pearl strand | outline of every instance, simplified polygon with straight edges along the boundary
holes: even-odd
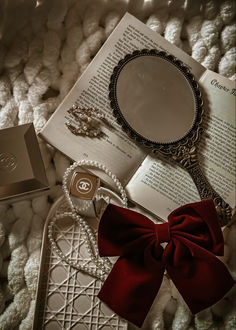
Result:
[[[53,218],[50,222],[48,226],[48,238],[52,249],[60,258],[62,260],[68,264],[70,266],[77,269],[77,270],[82,271],[103,281],[104,281],[106,273],[111,269],[110,265],[106,264],[107,265],[102,265],[102,267],[95,269],[86,265],[79,264],[78,262],[72,260],[65,255],[58,247],[53,237],[53,228],[55,224],[56,220],[58,220],[67,217],[73,218],[81,227],[83,226],[81,222],[82,218],[78,215],[72,212],[65,212],[59,214]],[[88,253],[91,260],[95,259],[94,258],[91,248],[89,250],[88,248]],[[85,228],[81,229],[81,233],[86,233],[86,229]],[[87,241],[86,245],[86,247],[88,243]],[[103,262],[103,264],[105,263],[107,262]]]
[[[86,211],[90,206],[92,202],[87,202],[83,208],[77,208],[73,203],[70,197],[69,191],[67,187],[69,174],[79,166],[89,166],[96,167],[104,172],[112,179],[116,186],[121,196],[121,201],[124,206],[127,207],[127,197],[125,191],[120,182],[117,178],[111,171],[107,169],[105,165],[101,164],[96,161],[85,160],[81,160],[73,163],[65,172],[63,179],[63,184],[62,188],[66,198],[72,210],[71,212],[65,212],[57,214],[53,217],[49,223],[48,228],[48,239],[53,251],[65,262],[70,266],[75,268],[80,271],[84,272],[103,281],[105,280],[106,276],[110,271],[112,267],[112,263],[110,262],[109,258],[100,258],[95,235],[93,231],[85,220],[77,213],[79,212]],[[75,261],[73,261],[65,255],[63,253],[58,247],[53,237],[53,227],[56,221],[65,217],[70,217],[76,221],[79,225],[82,233],[85,237],[85,244],[89,255],[90,261],[93,261],[96,267],[95,269],[87,265],[82,265]],[[107,201],[107,196],[103,193],[98,192],[95,198],[95,201],[98,201],[99,199],[103,199]]]

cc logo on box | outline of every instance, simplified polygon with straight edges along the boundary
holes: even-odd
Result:
[[[76,189],[82,194],[87,194],[91,191],[93,186],[92,187],[92,183],[90,179],[86,178],[81,178],[77,181],[76,185]]]
[[[12,172],[17,166],[17,160],[16,156],[11,153],[5,152],[0,152],[0,171]]]

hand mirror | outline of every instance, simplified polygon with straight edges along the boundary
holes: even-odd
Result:
[[[109,87],[110,91],[109,95],[113,112],[116,117],[118,122],[129,135],[132,138],[148,147],[150,147],[154,153],[158,152],[175,160],[188,171],[196,185],[201,199],[213,198],[222,226],[228,223],[231,219],[231,208],[213,189],[202,172],[199,165],[196,145],[203,130],[201,126],[203,112],[201,95],[196,82],[189,70],[183,63],[172,56],[162,52],[144,49],[140,51],[138,49],[131,54],[126,55],[118,64],[114,69]]]

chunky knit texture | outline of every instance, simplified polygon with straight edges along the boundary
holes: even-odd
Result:
[[[5,128],[20,124],[33,122],[37,131],[41,129],[61,101],[84,70],[127,10],[147,24],[150,28],[164,36],[168,40],[184,50],[204,66],[231,79],[235,79],[236,34],[235,13],[235,0],[209,0],[203,1],[185,0],[105,0],[92,1],[86,0],[32,0],[16,1],[9,2],[0,14],[0,34],[3,38],[0,42],[0,128]],[[63,173],[69,165],[69,161],[57,151],[40,140],[40,145],[51,189],[50,195],[16,203],[12,205],[0,205],[0,329],[31,329],[34,308],[43,224],[51,204],[61,193],[61,181]],[[193,329],[236,329],[236,322],[232,291],[227,297],[211,308],[192,317],[172,283],[166,278],[145,323],[145,329],[172,329],[176,330]],[[224,231],[226,244],[224,260],[235,277],[236,270],[233,254],[236,234],[234,225]]]

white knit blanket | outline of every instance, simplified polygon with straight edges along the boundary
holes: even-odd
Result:
[[[26,123],[33,122],[37,131],[41,129],[58,105],[87,66],[116,25],[127,10],[143,21],[152,29],[161,34],[172,43],[183,49],[204,66],[234,80],[236,48],[235,0],[208,0],[204,1],[196,0],[112,0],[89,1],[83,0],[44,0],[6,1],[0,2],[0,30],[2,37],[0,44],[0,129]],[[70,162],[57,151],[40,140],[40,145],[51,189],[50,195],[16,203],[12,205],[0,205],[0,329],[30,329],[32,325],[43,225],[51,204],[61,193],[61,178]],[[236,329],[236,313],[233,307],[233,293],[229,293],[227,297],[211,308],[193,317],[185,306],[171,282],[166,279],[145,324],[145,329]],[[224,233],[226,243],[224,260],[235,277],[236,268],[233,253],[236,235],[235,226],[230,226]]]

